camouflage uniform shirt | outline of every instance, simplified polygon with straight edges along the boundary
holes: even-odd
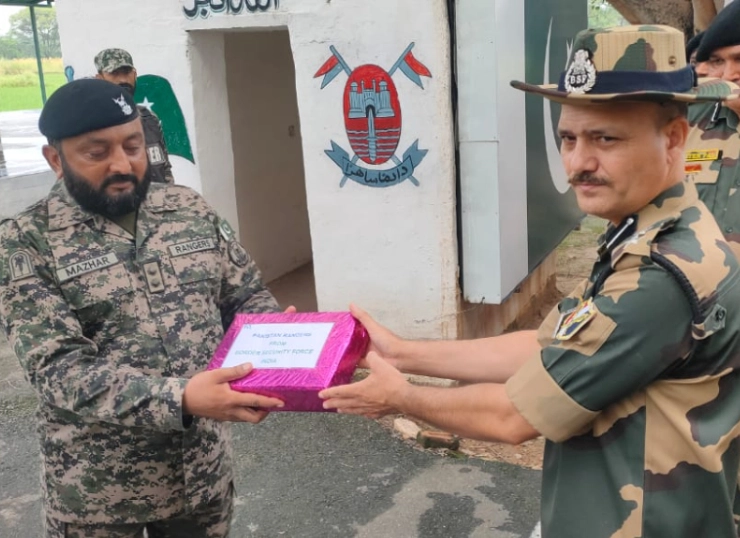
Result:
[[[153,181],[163,183],[173,183],[174,179],[167,149],[160,120],[150,109],[142,105],[138,105],[138,108],[142,122],[147,150],[147,154]]]
[[[707,206],[715,217],[725,238],[740,259],[740,139],[738,116],[728,107],[711,104],[694,104],[689,107],[689,120],[692,127],[687,142],[687,159],[686,168],[687,176],[693,179],[697,187],[700,198]]]
[[[543,471],[542,506],[543,538],[727,538],[735,536],[732,508],[740,453],[738,434],[740,430],[740,277],[738,263],[706,207],[698,201],[695,187],[688,182],[673,186],[636,214],[632,226],[610,227],[602,241],[615,241],[611,248],[603,248],[591,276],[553,310],[540,327],[541,355],[526,363],[507,383],[507,391],[518,411],[547,439]],[[671,271],[685,275],[686,292]]]
[[[153,183],[138,213],[136,238],[108,219],[81,209],[60,180],[45,199],[0,226],[0,317],[14,350],[39,398],[38,417],[45,505],[50,518],[79,524],[144,522],[169,518],[227,495],[232,479],[229,425],[211,420],[183,416],[182,393],[189,378],[205,369],[228,324],[238,311],[261,312],[276,311],[277,303],[263,285],[257,267],[234,238],[232,229],[193,191],[185,187]]]

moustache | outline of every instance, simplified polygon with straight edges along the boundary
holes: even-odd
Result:
[[[586,172],[582,172],[574,175],[569,178],[569,183],[571,186],[584,185],[590,185],[599,186],[608,185],[609,181],[603,178],[598,177],[590,173]]]
[[[112,185],[122,183],[131,183],[135,186],[139,182],[138,178],[134,175],[130,174],[118,174],[107,177],[102,183],[100,189],[101,191]]]

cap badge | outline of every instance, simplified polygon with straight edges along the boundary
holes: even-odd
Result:
[[[591,60],[590,50],[585,49],[581,49],[575,52],[573,60],[565,75],[564,84],[566,90],[572,93],[583,94],[589,92],[594,86],[596,82],[596,69]]]
[[[114,97],[113,101],[120,106],[121,109],[124,114],[128,116],[132,114],[133,110],[131,106],[127,103],[123,94],[121,94],[120,98],[116,99]]]

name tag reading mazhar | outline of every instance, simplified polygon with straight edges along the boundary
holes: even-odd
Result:
[[[349,312],[343,313],[308,313],[238,314],[227,332],[208,366],[209,370],[251,363],[254,369],[249,375],[231,383],[231,388],[238,391],[260,394],[278,398],[284,402],[284,407],[272,411],[324,412],[323,401],[317,396],[320,391],[331,386],[348,383],[360,359],[365,355],[369,342],[369,337],[365,329]]]

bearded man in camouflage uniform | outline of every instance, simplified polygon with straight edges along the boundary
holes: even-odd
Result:
[[[38,413],[47,537],[54,538],[110,538],[157,537],[227,537],[234,496],[229,426],[224,421],[260,422],[268,413],[258,410],[282,405],[278,400],[231,391],[228,382],[248,374],[248,367],[203,372],[228,326],[237,312],[272,312],[279,307],[262,283],[258,268],[235,239],[233,230],[196,192],[181,186],[151,182],[141,121],[131,95],[109,82],[86,78],[64,85],[51,96],[40,115],[39,129],[50,141],[42,152],[59,179],[46,198],[0,225],[0,318],[11,345],[39,399]]]
[[[161,123],[157,115],[149,108],[143,105],[137,105],[145,135],[147,156],[150,164],[150,174],[154,182],[174,183],[174,178]],[[137,72],[130,54],[126,50],[115,48],[101,50],[94,58],[94,63],[98,73],[97,77],[125,88],[132,96],[136,92]]]
[[[714,215],[726,239],[737,256],[740,257],[740,118],[740,100],[732,100],[722,104],[692,104],[689,109],[689,121],[692,128],[687,142],[686,173],[695,183],[701,199]],[[697,61],[706,67],[706,74],[712,79],[699,79],[700,85],[707,88],[712,87],[719,94],[740,94],[740,29],[740,1],[733,1],[717,15],[708,29],[703,33],[696,53]]]
[[[663,25],[584,31],[577,36],[567,68],[558,85],[539,86],[513,81],[514,87],[563,103],[559,126],[562,159],[581,210],[610,221],[599,245],[591,276],[557,305],[537,331],[522,331],[486,339],[451,342],[404,341],[357,308],[353,310],[371,334],[372,345],[366,361],[372,372],[363,382],[322,390],[325,407],[373,417],[393,412],[404,413],[466,437],[516,444],[543,435],[547,440],[543,467],[542,530],[543,538],[734,538],[732,510],[740,447],[740,267],[713,218],[683,174],[687,131],[686,104],[702,97],[692,93],[693,70],[685,65],[683,33]],[[410,386],[401,372],[461,380],[466,385],[452,388]]]

